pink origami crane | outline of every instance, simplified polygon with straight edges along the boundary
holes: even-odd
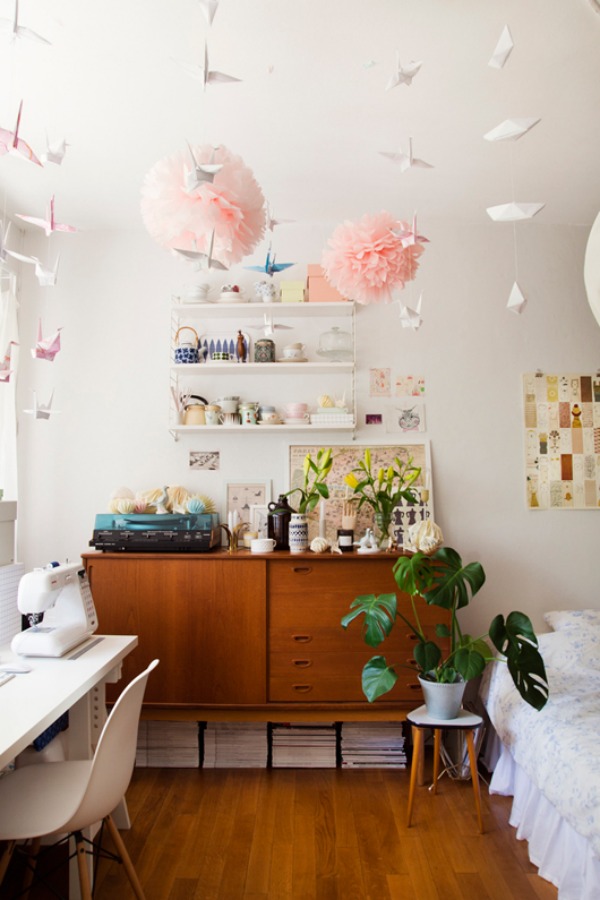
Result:
[[[9,153],[18,154],[42,167],[42,164],[35,154],[32,149],[18,134],[19,130],[23,101],[21,100],[19,108],[14,132],[0,127],[0,156]]]
[[[0,363],[0,382],[8,383],[13,370],[10,368],[11,360],[12,346],[17,346],[16,341],[9,341],[4,359]]]
[[[54,202],[55,198],[53,194],[50,200],[46,219],[20,214],[16,214],[18,218],[31,224],[35,225],[44,229],[47,237],[54,231],[73,233],[78,230],[73,226],[56,222],[54,216]]]
[[[60,350],[60,334],[61,328],[58,328],[50,337],[42,338],[42,329],[41,318],[38,321],[38,335],[35,347],[31,351],[33,357],[50,361],[53,361],[55,356]]]

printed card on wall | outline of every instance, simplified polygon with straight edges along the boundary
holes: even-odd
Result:
[[[386,469],[397,456],[403,463],[412,460],[412,465],[421,468],[421,474],[416,485],[416,493],[420,496],[417,504],[410,504],[404,500],[395,508],[393,527],[396,544],[400,548],[404,546],[405,535],[412,524],[433,518],[433,493],[431,479],[431,458],[429,442],[424,440],[390,446],[370,446],[373,473],[382,468]],[[333,463],[327,481],[330,496],[324,503],[325,536],[332,545],[337,537],[337,531],[341,526],[343,502],[353,494],[344,482],[344,477],[352,471],[363,457],[367,445],[356,445],[348,446],[332,445]],[[303,462],[308,452],[314,459],[320,447],[316,446],[303,446],[291,445],[290,450],[290,488],[302,484],[303,476]],[[365,533],[366,528],[373,528],[373,516],[371,507],[365,503],[357,517],[355,532],[355,541]],[[312,539],[318,532],[319,508],[313,515],[308,536]],[[290,504],[294,506],[295,495],[291,495]]]
[[[389,397],[391,393],[390,368],[371,368],[369,371],[369,397],[379,397],[377,396]]]
[[[527,506],[532,509],[600,509],[600,376],[565,374],[544,374],[537,372],[524,375],[523,380],[526,469],[526,492]]]

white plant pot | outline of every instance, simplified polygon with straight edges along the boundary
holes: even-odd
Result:
[[[435,719],[448,720],[457,718],[467,683],[463,680],[450,684],[440,683],[428,680],[419,676],[428,715]]]

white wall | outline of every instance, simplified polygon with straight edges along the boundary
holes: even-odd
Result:
[[[489,580],[465,619],[471,630],[486,630],[494,613],[522,607],[542,629],[542,611],[559,606],[600,605],[594,556],[600,534],[600,514],[592,511],[528,511],[525,506],[521,376],[525,371],[595,372],[600,364],[600,331],[585,298],[582,273],[587,227],[517,226],[519,281],[530,300],[521,317],[505,310],[514,275],[513,226],[420,221],[420,228],[429,238],[418,281],[405,290],[406,301],[415,302],[422,289],[424,325],[417,333],[401,328],[397,306],[359,308],[357,315],[359,420],[383,407],[368,396],[368,367],[375,365],[390,367],[393,374],[424,374],[427,383],[426,412],[432,451],[436,517],[448,542],[467,559],[481,559]],[[18,409],[31,408],[33,388],[43,401],[54,387],[56,414],[47,422],[19,413],[19,556],[29,568],[52,559],[74,559],[87,549],[96,513],[105,511],[112,490],[120,484],[139,490],[175,483],[212,496],[223,512],[226,482],[271,479],[274,495],[287,489],[287,449],[290,443],[308,443],[290,433],[208,434],[174,441],[168,431],[170,296],[191,278],[188,270],[139,231],[51,236],[26,235],[26,250],[46,258],[61,250],[59,284],[53,289],[38,287],[30,267],[24,267],[20,297],[21,359]],[[333,226],[295,224],[277,229],[277,259],[298,261],[287,277],[302,277],[305,263],[317,261]],[[46,332],[63,325],[63,349],[53,363],[32,359],[26,349],[32,345],[40,314]],[[219,472],[189,471],[188,456],[190,449],[220,449],[222,466]],[[358,444],[390,443],[395,439],[378,426],[362,426],[356,434]],[[256,276],[240,268],[226,277],[250,288]],[[349,443],[350,435],[334,435],[322,443]],[[256,394],[255,385],[241,389],[240,394]]]

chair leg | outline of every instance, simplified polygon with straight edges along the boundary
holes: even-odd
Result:
[[[82,900],[92,900],[92,895],[88,869],[87,851],[82,833],[80,832],[75,832],[75,838],[77,861],[81,896]]]
[[[128,878],[136,897],[139,900],[146,900],[145,895],[130,857],[124,843],[111,815],[108,815],[104,820],[115,846],[122,861]]]
[[[41,838],[36,838],[32,840],[27,857],[27,865],[23,881],[23,898],[25,900],[29,897],[29,893],[35,874],[38,856],[41,845]]]
[[[0,886],[5,876],[16,846],[16,841],[8,841],[0,858]]]

